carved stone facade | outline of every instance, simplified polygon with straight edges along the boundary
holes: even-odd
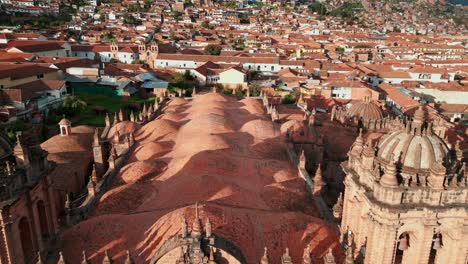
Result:
[[[466,166],[462,162],[459,148],[450,149],[443,140],[433,133],[432,124],[426,122],[424,109],[421,107],[416,111],[413,122],[407,122],[404,128],[396,129],[381,138],[377,146],[373,146],[372,142],[365,143],[360,133],[348,154],[349,160],[341,165],[346,173],[341,226],[342,239],[347,239],[355,258],[365,258],[364,263],[379,263],[383,264],[404,263],[449,263],[460,264],[465,263],[468,250],[468,217],[466,204],[468,195]],[[338,211],[335,216],[341,216]]]

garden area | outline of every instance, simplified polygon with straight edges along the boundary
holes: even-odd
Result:
[[[50,128],[54,128],[63,116],[64,115],[72,122],[73,126],[85,125],[94,126],[104,126],[106,113],[108,113],[113,119],[113,113],[118,112],[121,108],[127,117],[132,110],[136,115],[141,109],[143,103],[154,103],[154,97],[152,98],[144,99],[137,95],[130,97],[115,97],[106,95],[81,93],[70,96],[65,100],[63,106],[55,111],[55,113],[50,113],[45,121],[45,125]]]

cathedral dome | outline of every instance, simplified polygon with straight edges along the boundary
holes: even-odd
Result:
[[[381,110],[379,107],[368,100],[364,100],[364,101],[353,104],[347,111],[348,116],[351,117],[355,117],[359,119],[366,120],[378,120],[383,118],[383,115]]]
[[[407,169],[426,170],[430,169],[434,163],[445,159],[448,154],[449,149],[443,140],[433,133],[430,125],[426,128],[424,125],[424,112],[421,106],[415,113],[414,120],[406,125],[406,129],[401,129],[384,136],[380,141],[378,148],[378,159],[385,163],[391,160],[393,155],[395,160],[399,162],[402,166],[403,170]]]
[[[397,131],[388,135],[382,139],[379,145],[378,158],[382,161],[389,161],[393,156],[402,164],[403,168],[425,169],[429,169],[433,163],[445,158],[449,150],[445,143],[437,136],[433,134],[419,135],[414,135],[405,131]]]

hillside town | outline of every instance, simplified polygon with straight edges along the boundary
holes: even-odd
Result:
[[[140,263],[163,264],[242,263],[407,264],[465,264],[468,260],[468,171],[468,6],[447,1],[342,0],[324,1],[123,0],[0,0],[0,264],[58,263]]]

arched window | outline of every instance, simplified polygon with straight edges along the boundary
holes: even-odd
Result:
[[[401,234],[398,241],[397,242],[397,249],[395,253],[395,259],[394,264],[401,264],[403,260],[404,251],[405,251],[409,248],[410,244],[410,239],[409,234],[405,232],[406,233]]]

